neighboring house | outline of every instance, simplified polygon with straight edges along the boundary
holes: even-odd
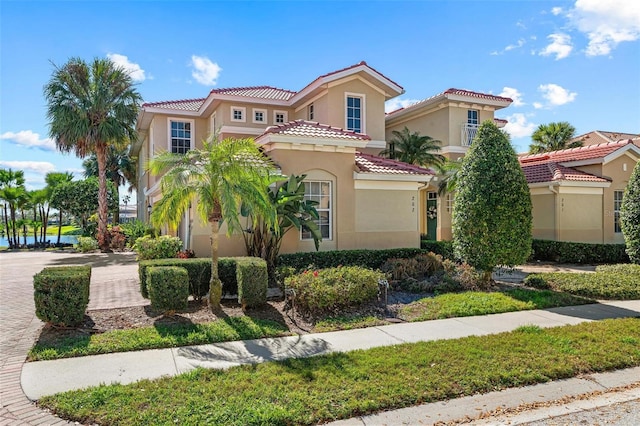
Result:
[[[640,146],[640,134],[636,134],[620,132],[601,131],[598,130],[577,136],[570,141],[572,142],[577,141],[581,141],[584,146],[591,145],[595,145],[605,143],[616,142],[622,140],[632,140],[636,145]]]
[[[629,139],[582,146],[583,147],[522,156],[519,159],[529,185],[533,207],[533,237],[541,239],[593,243],[623,243],[624,239],[620,229],[619,212],[624,191],[633,169],[640,158],[640,148]],[[589,139],[601,138],[602,132],[591,132]]]
[[[425,214],[426,206],[419,203],[420,195],[434,177],[433,171],[376,156],[385,146],[385,101],[404,93],[403,88],[363,62],[357,64],[319,77],[297,92],[265,86],[212,90],[206,98],[150,103],[144,104],[137,125],[139,139],[131,151],[139,158],[138,213],[140,219],[148,219],[148,210],[162,197],[158,178],[143,170],[149,158],[162,151],[182,153],[189,149],[202,146],[202,140],[217,130],[220,137],[252,137],[278,165],[284,174],[307,174],[307,197],[319,201],[319,225],[323,235],[321,250],[363,248],[418,247],[420,237],[419,216]],[[200,256],[209,255],[209,227],[200,223],[191,209],[176,232]],[[303,233],[289,233],[283,243],[282,252],[313,250],[313,242]],[[240,236],[221,240],[220,249],[224,255],[244,254],[244,247]]]

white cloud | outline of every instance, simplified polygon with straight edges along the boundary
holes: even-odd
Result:
[[[209,86],[215,85],[222,68],[218,64],[203,56],[192,55],[191,60],[191,66],[195,69],[191,72],[193,77],[198,83]]]
[[[529,122],[525,114],[520,113],[516,113],[505,118],[509,121],[508,122],[503,129],[513,138],[518,138],[527,137],[531,135],[537,126],[536,124]]]
[[[16,170],[22,170],[26,172],[34,172],[43,175],[47,173],[55,171],[55,167],[52,163],[48,162],[32,161],[0,161],[0,165],[6,167]]]
[[[544,105],[542,103],[538,102],[534,102],[533,105],[535,109],[540,109],[544,107]]]
[[[554,7],[551,9],[551,13],[556,16],[562,13],[563,11],[562,7]]]
[[[521,38],[514,44],[510,44],[505,47],[502,51],[494,51],[489,54],[493,55],[500,55],[512,50],[520,48],[526,43],[526,40]]]
[[[526,104],[522,101],[522,93],[520,93],[517,89],[508,87],[504,87],[502,91],[498,96],[511,98],[513,101],[513,106],[522,106]]]
[[[396,98],[385,102],[385,114],[402,108],[405,108],[418,102],[421,100],[411,99],[402,99]]]
[[[571,42],[571,38],[569,35],[562,33],[555,33],[550,35],[546,37],[552,41],[546,48],[538,53],[543,56],[555,55],[556,60],[562,59],[568,56],[571,52],[573,48]]]
[[[626,41],[634,41],[640,39],[640,2],[636,0],[577,0],[574,8],[567,15],[570,21],[576,26],[578,30],[586,35],[589,41],[586,51],[587,56],[607,55],[620,43]]]
[[[141,82],[146,79],[145,72],[138,64],[129,61],[128,57],[120,54],[114,53],[108,53],[107,57],[118,66],[122,68],[127,71],[133,80]]]
[[[575,100],[577,94],[576,92],[572,92],[558,85],[554,84],[543,84],[538,87],[538,91],[542,92],[542,97],[547,101],[548,106],[558,106],[566,104],[571,102]]]
[[[29,130],[24,130],[16,133],[12,132],[6,132],[0,135],[0,139],[7,140],[15,144],[31,148],[37,148],[42,150],[53,151],[56,149],[54,140],[50,138],[41,139],[39,134]]]

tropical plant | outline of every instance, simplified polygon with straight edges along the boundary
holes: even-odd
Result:
[[[63,210],[60,206],[54,205],[52,201],[53,193],[56,187],[64,183],[71,182],[73,179],[73,173],[67,172],[49,172],[45,177],[47,196],[50,205],[55,208],[60,212],[58,214],[59,222],[56,246],[60,244],[62,226]]]
[[[16,214],[23,203],[26,195],[24,172],[20,170],[14,171],[11,169],[0,169],[0,197],[4,202],[4,216],[9,244],[9,248],[14,248],[19,246],[18,227]],[[7,213],[7,206],[9,210]]]
[[[441,142],[426,135],[422,135],[418,132],[411,133],[409,129],[405,126],[402,131],[392,130],[393,137],[389,142],[388,148],[382,151],[380,155],[407,163],[425,167],[433,166],[438,167],[445,161],[445,157],[437,153],[440,149]]]
[[[132,79],[126,71],[108,59],[94,59],[91,65],[79,58],[73,58],[61,67],[55,66],[51,79],[45,86],[44,93],[47,103],[47,115],[50,127],[49,134],[55,141],[57,148],[64,153],[74,151],[81,159],[95,153],[98,166],[98,240],[102,251],[110,251],[109,246],[107,226],[108,205],[107,192],[107,158],[109,145],[120,149],[137,137],[135,127],[141,96],[134,88]]]
[[[462,167],[462,157],[454,161],[448,159],[438,167],[439,176],[438,189],[438,195],[442,196],[448,193],[455,192],[458,182],[459,173]]]
[[[528,185],[508,136],[490,121],[485,121],[480,127],[473,143],[468,153],[464,158],[458,178],[458,185],[453,212],[453,234],[454,248],[456,256],[484,272],[484,281],[490,281],[492,270],[498,265],[513,266],[526,261],[531,251],[532,208]]]
[[[559,150],[579,147],[583,146],[583,141],[577,141],[571,142],[575,135],[575,128],[567,122],[551,122],[553,123],[539,125],[532,135],[533,142],[530,146],[530,153],[534,154]]]
[[[112,182],[118,191],[119,198],[119,186],[129,183],[128,191],[131,192],[136,188],[136,161],[129,156],[128,148],[126,147],[119,149],[115,146],[109,146],[107,153],[107,162],[106,167],[107,179]],[[98,169],[97,156],[93,154],[83,161],[84,177],[98,177]],[[119,205],[113,212],[113,223],[119,223]]]
[[[640,162],[638,162],[634,168],[633,172],[625,190],[620,211],[620,222],[626,245],[626,251],[630,259],[633,263],[640,264]]]
[[[292,174],[287,181],[279,185],[267,187],[270,201],[277,216],[276,222],[271,226],[260,216],[250,211],[243,204],[242,213],[254,226],[248,226],[243,235],[248,256],[260,257],[266,260],[270,286],[277,286],[276,269],[276,262],[285,234],[292,229],[309,231],[314,241],[316,250],[319,250],[319,242],[323,240],[316,222],[319,217],[315,207],[318,203],[314,201],[305,199],[305,181],[306,175],[297,176]]]
[[[192,149],[183,154],[164,152],[151,159],[148,164],[149,171],[155,175],[162,175],[160,185],[162,193],[162,199],[155,203],[151,218],[152,225],[160,226],[166,223],[173,229],[179,224],[192,202],[197,197],[196,209],[202,221],[211,225],[211,266],[212,270],[210,286],[209,300],[212,308],[218,308],[222,293],[222,285],[218,273],[218,237],[220,222],[226,221],[228,234],[241,227],[239,217],[241,201],[259,216],[271,227],[275,221],[275,214],[264,185],[266,176],[275,173],[275,168],[268,158],[263,155],[251,139],[225,139],[219,142],[216,135],[212,135],[209,139],[204,141],[202,149]]]

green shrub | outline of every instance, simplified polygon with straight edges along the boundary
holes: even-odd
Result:
[[[83,236],[78,237],[77,249],[82,253],[94,251],[98,249],[98,243],[93,237]]]
[[[89,300],[91,270],[90,266],[65,266],[63,267],[49,267],[45,268],[34,276],[34,298],[36,309],[36,316],[42,321],[56,325],[65,326],[75,326],[82,322]]]
[[[596,267],[596,272],[626,274],[640,276],[640,265],[632,264],[615,264],[611,265],[600,265]],[[640,286],[640,281],[638,283]]]
[[[400,248],[398,249],[372,250],[363,249],[359,250],[342,250],[318,252],[304,252],[289,254],[285,254],[278,256],[277,266],[287,266],[295,268],[299,272],[303,271],[311,266],[321,269],[342,266],[359,266],[371,269],[379,269],[389,258],[410,258],[425,252],[417,248]]]
[[[640,161],[635,166],[624,192],[620,213],[620,223],[626,246],[626,252],[633,263],[640,264]]]
[[[285,283],[287,288],[293,289],[295,293],[295,306],[305,312],[312,313],[335,313],[345,307],[360,305],[375,299],[378,293],[378,282],[386,277],[382,272],[356,266],[343,266],[345,267],[330,268],[311,271],[307,270],[302,273],[286,278]]]
[[[138,255],[138,260],[164,259],[171,258],[175,258],[178,252],[182,250],[183,244],[180,238],[165,235],[155,238],[147,235],[137,239],[133,247]]]
[[[147,280],[149,297],[153,308],[162,311],[172,311],[185,309],[188,303],[189,289],[189,277],[186,269],[174,266],[156,266],[147,269]]]
[[[393,280],[401,280],[409,278],[420,278],[424,276],[433,274],[444,269],[443,264],[443,256],[430,252],[428,253],[422,253],[410,258],[393,258],[386,261],[380,269],[384,272],[390,274]]]
[[[141,296],[149,299],[148,290],[148,285],[146,279],[147,275],[146,268],[154,266],[177,266],[182,267],[187,270],[189,277],[189,293],[194,299],[199,300],[209,292],[210,281],[211,277],[211,259],[205,258],[192,258],[187,259],[173,258],[167,259],[144,260],[139,262],[139,275]],[[236,258],[219,258],[218,265],[218,275],[223,284],[223,294],[237,294],[236,265]]]
[[[629,263],[629,258],[625,251],[625,244],[594,244],[543,240],[533,240],[532,245],[532,253],[531,260],[549,261],[565,263],[587,264],[610,263]]]
[[[540,289],[549,289],[550,287],[548,283],[544,280],[544,278],[538,275],[528,275],[528,276],[524,278],[523,283],[524,285],[535,288]]]
[[[153,229],[146,223],[142,221],[138,220],[133,221],[124,223],[119,225],[126,238],[126,247],[133,247],[137,239],[153,233]]]
[[[421,249],[430,252],[441,255],[443,258],[448,259],[454,260],[453,241],[437,241],[425,239],[421,239],[420,245]]]
[[[238,294],[238,302],[242,305],[242,309],[260,306],[265,304],[267,300],[268,276],[266,261],[260,258],[254,257],[244,257],[240,258],[236,258],[236,270]]]

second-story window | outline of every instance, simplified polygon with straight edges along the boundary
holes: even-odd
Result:
[[[253,122],[256,123],[266,123],[266,117],[267,111],[263,109],[253,109],[253,114],[254,114],[253,118]]]
[[[287,112],[285,111],[274,111],[274,123],[277,124],[282,124],[286,122],[287,120]]]
[[[358,133],[362,133],[362,120],[363,98],[356,96],[347,96],[346,101],[346,126],[347,130],[350,130]]]
[[[463,146],[471,146],[472,142],[476,135],[479,123],[479,110],[468,110],[467,115],[467,123],[464,129],[463,141],[462,142]]]
[[[231,107],[231,121],[242,122],[246,121],[245,120],[246,108],[244,107]]]
[[[170,137],[171,153],[184,154],[191,149],[192,133],[192,126],[191,122],[170,120]]]
[[[468,117],[467,122],[469,125],[473,125],[477,126],[479,123],[479,111],[477,110],[468,110]]]
[[[312,102],[307,108],[307,112],[308,120],[312,121],[313,119],[314,121],[314,105]]]

